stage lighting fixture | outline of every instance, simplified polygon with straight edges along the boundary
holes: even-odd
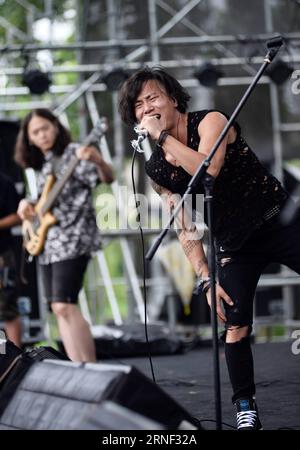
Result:
[[[25,69],[23,73],[23,77],[22,79],[23,85],[27,86],[32,94],[42,95],[43,94],[49,90],[49,87],[51,83],[51,79],[49,74],[41,71],[42,70],[36,69]]]
[[[289,77],[290,77],[294,69],[282,60],[278,60],[276,61],[275,61],[270,65],[266,71],[266,73],[269,77],[275,84],[280,85],[287,81]]]
[[[215,87],[217,84],[218,79],[223,76],[223,73],[212,64],[208,62],[206,62],[196,69],[193,75],[198,80],[201,85],[208,87]]]
[[[106,72],[101,78],[101,81],[106,85],[108,90],[111,91],[117,91],[121,86],[127,79],[129,76],[127,72],[124,69],[120,68],[115,68],[110,71]]]

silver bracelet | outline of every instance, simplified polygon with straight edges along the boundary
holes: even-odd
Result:
[[[204,286],[208,283],[209,287],[210,285],[211,278],[210,277],[206,277],[204,278],[198,278],[196,281],[195,286],[194,293],[198,294],[202,292],[203,292]]]

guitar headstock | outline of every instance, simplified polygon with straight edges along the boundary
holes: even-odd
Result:
[[[86,146],[90,145],[91,143],[95,143],[100,141],[101,137],[105,134],[108,129],[108,123],[106,118],[102,118],[97,121],[95,125],[87,137],[84,141],[83,145]]]

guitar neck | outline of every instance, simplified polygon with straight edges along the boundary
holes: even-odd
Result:
[[[79,163],[79,159],[75,156],[73,156],[69,163],[65,172],[61,178],[55,182],[55,183],[49,194],[47,199],[45,203],[42,208],[42,215],[46,214],[53,206],[57,198],[61,192],[65,185],[67,181],[68,181],[77,165]]]

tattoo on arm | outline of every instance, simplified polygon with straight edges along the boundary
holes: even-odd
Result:
[[[199,241],[195,240],[188,240],[190,241],[182,242],[182,247],[187,257],[188,257],[193,250],[193,249],[199,245]]]
[[[187,257],[191,254],[194,249],[195,248],[200,245],[200,241],[197,239],[187,239],[186,234],[197,230],[195,226],[186,227],[185,225],[184,216],[181,225],[182,227],[181,232],[178,233],[178,237],[181,243],[183,250]],[[154,181],[150,179],[151,186],[160,196],[163,194],[171,195],[170,191],[154,182]],[[207,264],[207,260],[205,257],[197,261],[196,272],[197,274],[201,272],[202,267]],[[171,211],[175,208],[173,201],[169,206]]]
[[[169,211],[171,214],[175,206],[173,201],[172,200],[172,193],[167,189],[156,183],[151,179],[150,178],[150,183],[152,187],[158,194],[161,198],[166,207]]]
[[[204,259],[200,259],[197,263],[196,272],[198,274],[200,273],[203,266],[206,265],[207,265],[207,260],[206,258],[202,258]]]

